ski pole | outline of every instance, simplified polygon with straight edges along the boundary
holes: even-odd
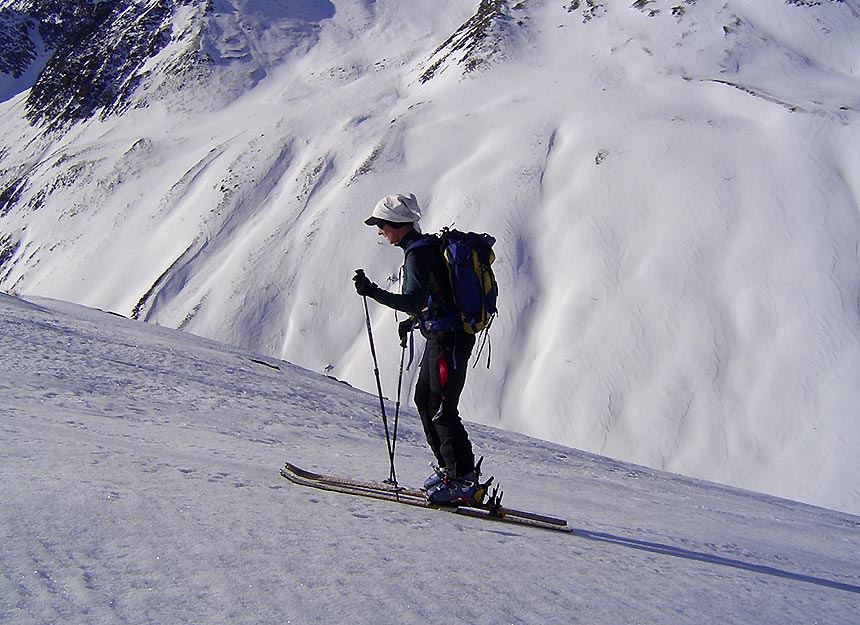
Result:
[[[389,432],[388,424],[385,409],[378,362],[372,332],[372,328],[367,300],[367,295],[362,296],[365,310],[366,324],[372,358],[374,366],[374,371],[380,404],[381,415],[385,433],[390,465],[390,473],[389,480],[396,488],[397,482],[394,461],[394,449]],[[356,273],[363,275],[364,271],[360,269]]]
[[[395,406],[394,424],[393,428],[392,445],[392,456],[394,455],[397,439],[397,433],[401,400],[401,394],[404,365],[404,360],[406,348],[402,347],[400,360],[400,364],[397,388],[397,396]]]

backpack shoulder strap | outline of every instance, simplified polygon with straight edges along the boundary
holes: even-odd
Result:
[[[405,253],[407,254],[418,248],[428,246],[438,246],[440,242],[439,237],[434,234],[428,234],[420,237],[407,246]]]

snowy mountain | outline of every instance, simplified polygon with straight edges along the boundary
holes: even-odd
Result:
[[[503,312],[493,327],[492,368],[470,372],[462,412],[470,420],[639,464],[856,513],[860,511],[860,385],[860,278],[856,269],[860,236],[860,160],[858,154],[860,7],[855,0],[833,2],[727,1],[509,1],[267,0],[69,3],[0,1],[0,286],[6,293],[68,300],[196,334],[332,375],[365,390],[375,388],[360,303],[349,280],[357,266],[393,288],[401,258],[360,222],[377,200],[388,192],[415,192],[425,209],[424,230],[450,225],[494,233]],[[394,394],[399,356],[391,311],[373,308],[385,390]]]
[[[0,295],[0,427],[0,621],[20,625],[60,623],[172,625],[176,623],[457,624],[551,624],[746,625],[754,623],[853,625],[860,602],[860,517],[655,471],[485,426],[473,425],[472,435],[489,471],[502,483],[509,504],[567,517],[574,533],[563,534],[310,489],[289,483],[276,473],[283,460],[334,473],[377,479],[388,475],[388,458],[376,397],[314,372],[184,333],[54,301],[30,303]],[[407,409],[399,422],[397,450],[398,476],[412,484],[426,476],[428,453],[415,410]]]

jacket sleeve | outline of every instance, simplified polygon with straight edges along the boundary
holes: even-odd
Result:
[[[404,277],[402,290],[400,294],[390,292],[380,288],[369,296],[377,302],[393,309],[415,315],[420,315],[427,303],[430,280],[430,267],[427,255],[429,248],[420,248],[412,251],[406,255],[404,266]]]

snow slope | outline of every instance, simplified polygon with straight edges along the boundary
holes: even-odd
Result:
[[[75,301],[197,334],[333,375],[363,389],[374,389],[361,306],[350,289],[352,271],[361,266],[380,284],[397,275],[401,254],[382,245],[361,220],[382,194],[415,191],[425,208],[425,231],[451,224],[496,234],[502,313],[494,326],[493,367],[475,370],[463,396],[464,413],[472,420],[649,466],[860,514],[860,385],[860,279],[857,268],[860,221],[858,138],[860,10],[856,1],[788,4],[774,0],[710,2],[494,2],[414,1],[285,2],[240,0],[215,4],[205,23],[193,3],[174,14],[174,41],[148,63],[152,78],[140,87],[140,106],[45,136],[24,122],[26,91],[0,104],[4,196],[16,199],[0,209],[0,288],[11,293]],[[198,42],[216,62],[207,83],[172,84],[169,66],[190,41]],[[398,360],[392,313],[374,308],[385,389],[395,387]]]
[[[473,423],[469,428],[488,469],[504,484],[509,503],[567,517],[575,531],[570,536],[297,487],[276,473],[284,459],[326,471],[372,478],[386,477],[388,460],[375,397],[319,374],[194,336],[55,301],[30,303],[0,295],[0,484],[0,621],[17,625],[59,623],[349,623],[590,624],[616,623],[721,625],[757,623],[851,625],[860,609],[860,518],[841,513],[652,470]],[[425,477],[428,455],[414,411],[403,412],[396,456],[400,478],[413,483]]]

